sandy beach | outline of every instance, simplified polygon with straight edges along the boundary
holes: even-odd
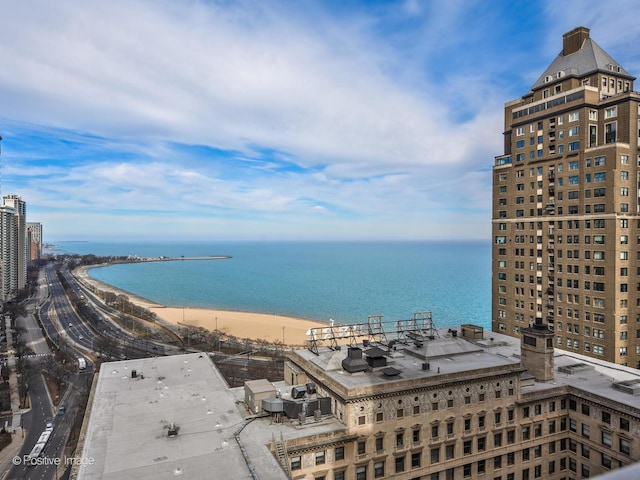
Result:
[[[229,311],[209,309],[193,308],[152,307],[148,309],[156,314],[162,319],[175,325],[186,325],[204,328],[211,331],[218,330],[222,333],[240,338],[261,339],[272,343],[284,340],[285,345],[304,345],[307,338],[306,333],[309,328],[326,326],[326,324],[309,320],[285,316],[258,313]]]
[[[316,321],[286,316],[260,313],[231,311],[200,308],[184,308],[168,307],[91,278],[86,267],[78,267],[74,273],[77,278],[96,287],[101,290],[126,295],[131,302],[150,310],[163,320],[175,325],[184,325],[200,327],[213,331],[217,329],[223,333],[243,339],[247,338],[256,340],[261,339],[270,342],[283,341],[287,345],[304,345],[307,338],[307,332],[309,328],[327,326],[327,324]]]

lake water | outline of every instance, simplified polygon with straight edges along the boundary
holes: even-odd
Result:
[[[168,306],[186,306],[279,314],[324,321],[331,319],[343,324],[366,322],[368,315],[382,314],[384,322],[413,318],[414,312],[430,310],[437,327],[457,326],[463,323],[473,323],[491,329],[491,246],[489,242],[433,242],[247,242],[229,243],[215,242],[151,243],[63,242],[55,243],[60,253],[96,254],[101,256],[120,255],[187,257],[230,255],[231,259],[217,260],[133,263],[92,269],[90,275],[99,280]]]

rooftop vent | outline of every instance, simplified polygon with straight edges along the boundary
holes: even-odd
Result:
[[[558,371],[562,373],[571,374],[594,370],[594,366],[583,363],[574,364],[563,366],[558,367]]]
[[[381,370],[386,377],[394,377],[400,374],[402,372],[401,371],[393,367],[387,367]]]
[[[177,436],[179,431],[179,427],[173,422],[169,424],[168,429],[168,437],[173,437]]]
[[[369,366],[373,368],[378,367],[383,367],[387,365],[387,359],[384,351],[377,347],[372,347],[363,353],[367,356],[366,361]]]
[[[628,394],[634,395],[640,395],[640,380],[634,379],[635,380],[630,380],[618,382],[613,383],[613,388]]]
[[[357,347],[349,347],[347,357],[342,362],[342,366],[344,370],[350,373],[354,373],[358,372],[365,371],[370,367],[362,357],[362,350]]]
[[[303,398],[307,392],[307,390],[306,386],[294,386],[291,391],[291,396],[294,400],[295,399]]]

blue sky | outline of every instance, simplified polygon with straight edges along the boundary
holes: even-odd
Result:
[[[45,240],[141,239],[256,240],[309,239],[489,239],[492,157],[502,154],[503,104],[525,93],[562,48],[562,34],[580,25],[591,28],[591,37],[631,73],[640,74],[640,21],[621,12],[636,11],[636,1],[325,1],[146,1],[0,0],[0,117],[2,194],[17,193],[27,202],[28,220],[42,222]]]

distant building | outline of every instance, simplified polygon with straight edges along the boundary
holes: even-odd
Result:
[[[588,478],[640,461],[640,372],[568,351],[553,351],[553,333],[541,324],[523,331],[523,341],[494,332],[487,339],[481,327],[466,325],[459,330],[396,330],[394,339],[383,344],[377,339],[352,337],[350,346],[333,345],[331,332],[321,332],[325,344],[291,353],[285,365],[285,382],[269,385],[264,382],[248,382],[245,388],[228,389],[206,354],[104,363],[93,387],[78,449],[83,465],[71,478],[87,479],[128,478],[210,478],[213,471],[216,478],[305,479],[343,480],[348,479],[499,479],[503,480]]]
[[[33,222],[27,222],[26,226],[27,230],[27,240],[28,260],[31,261],[36,260],[41,258],[42,254],[42,224]]]
[[[10,194],[3,197],[3,202],[5,206],[12,208],[14,212],[16,228],[15,237],[16,260],[17,276],[17,290],[24,289],[26,286],[28,255],[26,209],[26,202],[18,195],[14,194]]]
[[[18,238],[18,231],[17,221],[14,209],[3,204],[0,208],[0,302],[5,302],[14,297],[18,290],[18,250],[17,246]]]
[[[640,156],[640,94],[633,91],[635,78],[630,74],[592,39],[588,28],[579,27],[563,35],[562,50],[524,96],[504,104],[504,154],[496,157],[493,169],[492,262],[492,331],[520,337],[522,329],[542,319],[555,331],[555,346],[591,357],[640,368],[640,334],[635,326],[640,319],[640,256],[637,251],[640,240],[639,170]]]

